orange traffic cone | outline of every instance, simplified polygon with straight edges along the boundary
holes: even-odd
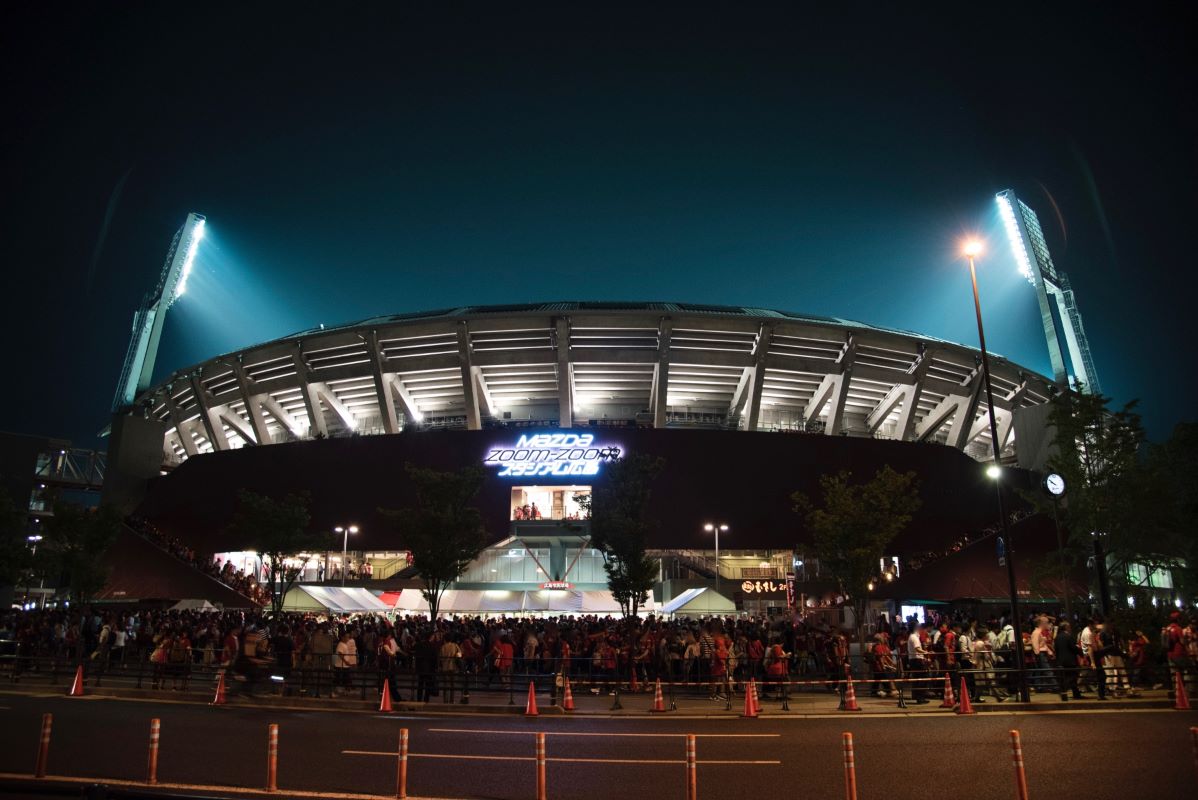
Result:
[[[854,686],[851,674],[851,669],[846,666],[846,687],[843,710],[848,711],[860,711],[861,709],[857,702]]]
[[[634,665],[631,676],[630,685],[629,689],[630,693],[635,693],[639,691],[639,686],[637,678],[637,671]]]
[[[525,716],[538,716],[539,714],[536,703],[534,683],[530,681],[526,706]]]
[[[956,704],[951,681],[946,671],[944,679],[944,688],[943,699],[940,708],[953,708]]]
[[[754,679],[751,678],[749,687],[752,695],[755,713],[756,711],[759,715],[761,709],[758,690]]]
[[[660,679],[661,678],[657,678],[655,686],[655,693],[653,707],[649,710],[652,712],[666,712]]]
[[[1175,704],[1174,708],[1177,710],[1190,710],[1191,708],[1186,691],[1182,674],[1180,671],[1175,674]]]
[[[379,708],[379,713],[391,713],[393,712],[390,688],[389,685],[389,679],[385,679],[382,690]]]
[[[563,676],[564,683],[563,692],[563,698],[562,707],[564,711],[571,711],[575,710],[574,700],[573,697],[568,676]]]
[[[68,696],[77,697],[84,696],[84,681],[83,666],[79,665],[72,685]]]
[[[745,698],[744,711],[741,717],[748,718],[758,718],[758,709],[756,705],[752,683],[745,687]]]
[[[960,702],[955,713],[962,715],[967,715],[976,713],[972,707],[965,679],[962,676],[960,688]]]
[[[225,675],[223,671],[218,673],[218,680],[214,697],[210,705],[223,705],[227,703],[226,694]]]

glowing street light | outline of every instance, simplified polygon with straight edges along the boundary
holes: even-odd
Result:
[[[963,243],[962,253],[968,259],[979,339],[983,373],[988,409],[989,429],[993,454],[992,464],[987,467],[986,474],[995,482],[997,506],[1005,546],[1011,610],[1011,622],[1017,647],[1022,638],[1013,551],[1001,484],[1000,445],[998,436],[989,358],[985,342],[984,331],[976,273],[975,259],[984,250],[980,239],[973,238]],[[1022,702],[1028,702],[1029,698],[1023,659],[1016,658],[1020,694]]]
[[[704,530],[709,533],[714,533],[716,572],[716,588],[717,594],[720,593],[720,572],[719,539],[720,532],[726,532],[730,529],[728,525],[723,523],[715,523],[709,522],[704,524]]]
[[[347,567],[347,552],[348,534],[357,534],[360,528],[356,525],[349,525],[347,526],[338,526],[334,528],[335,532],[343,534],[343,555],[341,565],[341,586],[345,586]]]

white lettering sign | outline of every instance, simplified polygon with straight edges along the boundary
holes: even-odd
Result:
[[[558,477],[591,476],[598,474],[601,463],[620,457],[621,448],[611,445],[595,445],[593,434],[562,433],[522,435],[515,444],[488,448],[484,461],[486,466],[499,468],[498,477]]]

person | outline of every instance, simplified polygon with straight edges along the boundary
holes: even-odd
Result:
[[[1037,692],[1050,692],[1054,687],[1053,670],[1051,660],[1053,656],[1051,633],[1051,624],[1047,616],[1042,616],[1037,620],[1037,624],[1030,637],[1030,646],[1035,659],[1037,669],[1033,683]]]
[[[779,692],[785,692],[785,683],[787,679],[787,670],[790,656],[784,649],[780,639],[775,635],[764,657],[765,667],[766,693],[762,696],[767,698],[771,687]],[[759,636],[754,641],[760,642]]]
[[[928,654],[923,645],[923,639],[921,635],[926,635],[926,627],[922,624],[918,624],[907,639],[907,652],[904,662],[905,670],[911,679],[911,690],[913,701],[918,704],[926,704],[930,702],[926,696],[926,688],[921,680],[926,674]]]
[[[383,630],[377,647],[378,687],[380,695],[385,683],[390,693],[393,701],[402,700],[398,685],[398,676],[397,672],[399,647],[390,628]]]
[[[877,680],[876,687],[881,697],[897,697],[898,693],[895,681],[897,666],[893,652],[887,643],[884,634],[878,633],[872,648],[872,652]]]
[[[1078,686],[1078,672],[1081,649],[1073,635],[1071,625],[1068,621],[1062,621],[1058,627],[1058,631],[1054,643],[1054,649],[1057,659],[1057,664],[1060,669],[1059,685],[1061,700],[1067,700],[1071,691],[1073,699],[1082,699],[1083,695]]]
[[[1182,626],[1181,614],[1178,610],[1170,613],[1170,623],[1162,630],[1162,644],[1169,671],[1168,697],[1174,700],[1178,674],[1185,682],[1185,673],[1187,665],[1187,655],[1185,643],[1185,631]]]
[[[531,505],[531,515],[530,519],[535,520],[539,520],[542,518],[541,513],[535,501]]]
[[[973,639],[972,646],[974,656],[973,660],[981,678],[980,685],[988,689],[997,702],[1004,702],[1009,695],[998,686],[994,669],[995,661],[993,642],[995,634],[988,624],[979,627],[978,635]]]
[[[421,635],[414,654],[417,677],[417,685],[416,702],[427,702],[434,696],[439,695],[436,680],[440,646],[439,633],[424,632]]]
[[[351,691],[352,671],[356,669],[358,664],[356,644],[348,629],[341,634],[340,640],[336,646],[334,666],[337,679],[332,693],[334,697],[338,694],[336,686],[340,686],[346,692]]]
[[[508,686],[511,682],[514,657],[514,648],[509,634],[503,633],[495,642],[491,652],[494,669],[499,674],[502,686]]]
[[[716,701],[729,699],[731,692],[728,671],[729,652],[726,638],[720,633],[713,637],[714,648],[711,663],[711,675],[712,681],[710,699]]]
[[[976,666],[973,646],[974,636],[974,630],[973,626],[963,630],[960,623],[954,623],[953,630],[956,636],[956,652],[957,674],[954,678],[954,686],[959,690],[961,682],[960,678],[964,678],[966,689],[973,702],[978,703],[985,703],[978,690]]]
[[[1090,626],[1091,635],[1089,639],[1089,655],[1093,672],[1098,700],[1103,701],[1107,700],[1107,679],[1105,667],[1105,648],[1109,646],[1103,640],[1104,624],[1101,617],[1095,617]]]
[[[455,686],[455,677],[458,672],[463,655],[461,648],[458,644],[454,635],[446,636],[438,654],[440,670],[446,678],[449,703],[453,701]]]
[[[1129,683],[1132,690],[1136,690],[1145,680],[1145,674],[1148,668],[1147,649],[1149,640],[1142,630],[1136,629],[1133,634],[1127,641],[1127,664],[1129,671]],[[1151,679],[1146,682],[1151,685]]]
[[[1134,696],[1139,693],[1131,692],[1128,686],[1128,677],[1124,655],[1124,641],[1120,632],[1115,624],[1108,622],[1104,626],[1101,633],[1102,651],[1104,655],[1103,667],[1107,675],[1108,687],[1116,696],[1121,697],[1130,694]]]

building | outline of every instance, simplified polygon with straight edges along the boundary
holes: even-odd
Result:
[[[664,457],[667,469],[654,488],[656,527],[650,550],[660,563],[659,605],[703,589],[748,612],[787,607],[788,599],[817,608],[837,600],[806,548],[791,494],[817,492],[819,476],[845,469],[866,477],[885,465],[917,472],[924,486],[925,506],[883,570],[898,574],[905,555],[929,552],[993,525],[993,488],[978,461],[990,453],[988,414],[995,413],[1005,462],[1016,463],[1016,419],[1039,415],[1054,392],[1052,380],[994,356],[995,409],[986,407],[978,351],[955,343],[844,320],[761,309],[665,303],[567,303],[474,307],[378,318],[289,336],[178,371],[136,397],[135,412],[114,418],[109,481],[137,516],[201,553],[256,574],[262,565],[228,533],[237,490],[311,492],[314,525],[329,531],[329,549],[303,557],[307,582],[348,581],[411,596],[413,569],[400,537],[389,529],[380,509],[401,507],[412,499],[401,475],[406,462],[445,470],[480,463],[488,474],[479,502],[492,545],[458,582],[459,609],[552,609],[554,603],[594,608],[606,585],[601,555],[591,547],[577,500],[601,480],[608,459],[633,452]],[[109,597],[133,599],[135,589],[112,586]],[[717,562],[714,531],[724,528]],[[1011,481],[1035,480],[1012,468]],[[333,529],[356,525],[352,538]]]

